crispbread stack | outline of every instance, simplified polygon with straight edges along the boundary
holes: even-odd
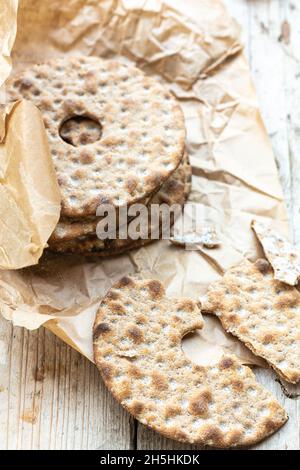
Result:
[[[191,169],[187,154],[174,173],[153,198],[147,207],[148,215],[148,226],[145,231],[140,226],[141,236],[135,240],[129,236],[124,239],[112,239],[102,240],[96,237],[93,228],[94,222],[91,222],[86,225],[87,229],[91,228],[90,233],[83,236],[80,233],[71,239],[54,241],[49,241],[52,251],[59,253],[72,253],[83,254],[86,256],[91,256],[96,255],[102,257],[120,254],[132,249],[140,247],[152,241],[151,234],[157,232],[160,236],[163,229],[161,217],[157,220],[151,217],[151,207],[155,204],[166,204],[170,206],[174,204],[183,206],[188,196],[191,186]],[[63,224],[59,226],[54,234],[57,240],[59,238],[57,233]],[[135,222],[135,218],[129,222],[128,227]]]
[[[181,347],[181,339],[187,333],[203,326],[203,321],[198,304],[190,299],[171,299],[166,296],[162,284],[156,280],[141,280],[125,277],[118,282],[106,295],[102,301],[94,325],[94,359],[107,386],[119,402],[142,423],[170,438],[195,444],[219,447],[234,447],[254,444],[277,430],[287,419],[286,413],[273,396],[256,381],[254,375],[249,368],[241,365],[234,356],[226,355],[216,365],[204,367],[194,364],[184,354]]]
[[[129,207],[135,203],[151,204],[161,202],[163,197],[169,206],[175,201],[183,205],[190,188],[190,168],[187,156],[183,161],[185,141],[185,130],[183,113],[173,96],[153,78],[147,76],[138,69],[110,60],[104,60],[94,57],[79,57],[58,59],[29,68],[9,81],[6,88],[9,100],[30,99],[41,111],[49,139],[51,152],[61,191],[61,219],[49,242],[52,251],[86,254],[114,254],[135,247],[137,240],[110,240],[115,243],[104,243],[96,237],[96,227],[99,220],[95,213],[99,206],[109,204],[116,210],[117,217],[121,207]]]

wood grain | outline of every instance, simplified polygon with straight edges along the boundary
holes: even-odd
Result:
[[[44,328],[37,331],[29,332],[20,328],[14,328],[1,318],[0,323],[0,346],[1,350],[0,379],[0,449],[130,449],[134,448],[136,426],[132,418],[118,405],[104,386],[97,370],[91,363]]]
[[[95,367],[84,358],[45,329],[32,332],[17,328],[0,318],[0,449],[189,449],[194,448],[165,439],[136,423],[120,407],[106,390]],[[299,44],[300,40],[300,6],[296,0],[226,0],[229,9],[242,25],[246,51],[257,90],[262,112],[275,153],[296,243],[300,247],[300,90]],[[283,429],[256,447],[260,449],[299,449],[299,401],[287,397],[271,371],[258,370],[256,374],[259,381],[277,396],[288,412],[290,419]],[[300,388],[286,386],[289,393],[299,394]]]

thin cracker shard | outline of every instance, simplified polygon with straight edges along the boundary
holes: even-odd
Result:
[[[221,280],[209,286],[206,296],[202,301],[202,311],[213,314],[219,317],[222,324],[226,331],[236,336],[242,341],[257,355],[265,359],[274,370],[283,378],[292,383],[297,383],[300,379],[300,294],[297,289],[274,279],[271,267],[267,260],[261,259],[254,264],[246,260],[242,261],[239,265],[227,271]]]
[[[235,357],[226,355],[214,366],[203,367],[192,363],[184,354],[181,347],[182,337],[189,332],[203,326],[203,320],[197,303],[190,299],[180,299],[168,298],[161,283],[154,280],[137,280],[132,277],[130,283],[126,277],[125,282],[119,282],[113,289],[114,294],[118,292],[118,302],[123,305],[125,313],[121,316],[115,311],[114,304],[109,293],[102,301],[95,320],[94,358],[106,384],[118,401],[134,416],[142,423],[170,438],[201,445],[221,447],[230,447],[254,444],[277,430],[287,419],[285,411],[271,394],[256,382],[254,375],[248,367],[241,366]],[[137,326],[138,330],[132,337],[132,326]],[[110,325],[100,328],[103,332],[99,336],[99,325]]]
[[[183,234],[176,234],[170,238],[170,242],[174,244],[174,245],[183,246],[187,249],[199,249],[199,247],[214,248],[220,245],[220,240],[215,227],[206,225],[208,226],[203,226],[199,232],[194,231],[190,231]]]
[[[251,226],[263,248],[266,257],[274,269],[274,278],[289,285],[294,286],[298,283],[300,276],[300,256],[293,245],[286,239],[265,224],[264,223],[253,220]]]

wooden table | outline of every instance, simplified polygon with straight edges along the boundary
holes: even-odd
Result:
[[[0,364],[5,373],[0,377],[0,449],[186,449],[193,448],[163,438],[140,425],[123,410],[106,390],[94,365],[43,328],[37,331],[29,332],[20,328],[12,328],[11,324],[0,318]],[[261,109],[273,146],[279,170],[296,243],[300,246],[300,29],[300,5],[298,0],[226,0],[231,12],[242,25],[246,50],[259,97]],[[290,416],[289,422],[276,434],[259,445],[257,449],[299,449],[299,400],[286,398],[273,373],[261,370],[257,372],[257,379],[276,395]]]

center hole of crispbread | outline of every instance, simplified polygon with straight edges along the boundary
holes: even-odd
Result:
[[[76,147],[93,143],[101,139],[102,133],[102,127],[100,123],[90,117],[86,116],[72,116],[64,121],[61,126],[59,132],[60,137],[67,143]]]

